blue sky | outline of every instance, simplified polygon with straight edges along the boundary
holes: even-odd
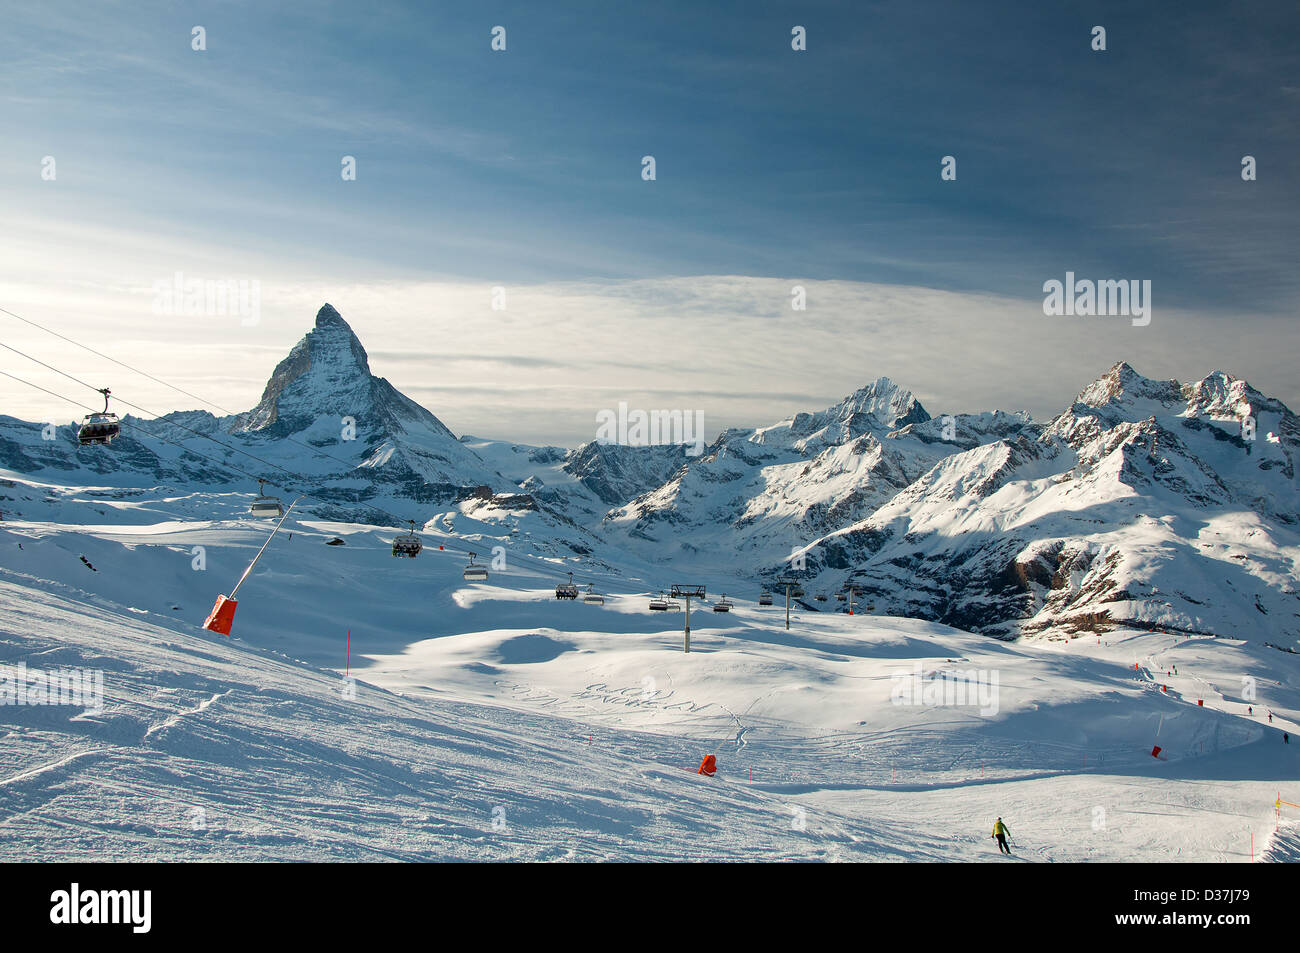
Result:
[[[0,44],[1,200],[9,215],[0,289],[26,310],[66,329],[97,319],[133,342],[200,355],[232,346],[230,327],[160,328],[139,288],[173,272],[250,275],[284,291],[243,354],[290,345],[309,325],[316,288],[353,322],[371,350],[427,354],[433,363],[393,382],[408,389],[454,374],[436,355],[474,350],[424,314],[429,285],[545,288],[597,281],[608,295],[629,281],[657,308],[663,299],[646,280],[712,275],[932,289],[1025,303],[1026,322],[1042,302],[1042,282],[1065,275],[1151,279],[1158,317],[1141,335],[1109,328],[1092,333],[1041,318],[1025,329],[1039,349],[965,370],[967,411],[1015,397],[978,384],[1032,362],[1058,366],[1015,404],[1050,414],[1115,359],[1145,356],[1151,376],[1201,376],[1205,357],[1293,403],[1300,187],[1300,13],[1292,2],[1222,8],[1203,3],[920,3],[896,4],[480,4],[34,4],[10,11]],[[896,353],[890,366],[838,365],[835,343],[863,326],[852,304],[818,317],[826,339],[822,389],[773,382],[789,369],[751,357],[753,377],[727,386],[827,402],[883,373],[926,395],[936,369]],[[982,308],[957,304],[933,327],[955,342],[977,332]],[[685,405],[718,385],[703,368],[659,382]],[[211,382],[255,397],[270,367],[226,363],[229,380]],[[736,306],[734,338],[778,337],[779,321]],[[526,439],[516,421],[451,415],[449,426]],[[551,392],[531,395],[565,419],[585,420],[591,407]],[[664,339],[689,340],[695,319],[662,317]],[[757,425],[805,407],[748,404]],[[391,321],[406,335],[377,341],[365,328]],[[405,287],[385,300],[401,314],[376,314],[376,289]],[[58,161],[58,182],[42,182],[38,163],[48,154]],[[1240,160],[1257,156],[1259,181],[1241,182]],[[807,27],[808,52],[790,50],[790,28]],[[940,181],[941,156],[957,157],[957,181]],[[490,29],[506,26],[508,51],[492,53]],[[1107,27],[1107,52],[1089,49],[1093,25]],[[357,157],[357,181],[340,180],[341,156]],[[206,27],[207,51],[189,48],[193,25]],[[640,179],[644,154],[656,156],[657,181]],[[548,436],[583,438],[577,422]],[[594,399],[601,408],[620,398],[616,389]]]

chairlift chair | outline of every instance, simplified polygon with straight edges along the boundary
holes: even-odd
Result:
[[[734,604],[727,600],[724,592],[721,600],[714,604],[713,609],[714,612],[729,612]]]
[[[470,563],[463,569],[463,579],[470,580],[486,581],[489,575],[487,568],[481,565],[475,565],[474,560],[476,555],[472,550],[469,554]]]
[[[399,535],[393,541],[391,554],[395,557],[402,557],[415,558],[422,550],[423,546],[419,536],[414,533],[414,521],[410,521],[410,530],[407,534]]]
[[[668,611],[670,605],[662,592],[657,596],[652,596],[649,603],[649,607],[650,611]]]
[[[819,592],[815,597],[816,601],[823,602],[829,601],[827,595],[823,592]]]
[[[266,481],[259,478],[259,495],[251,502],[249,510],[251,515],[258,517],[267,517],[277,519],[284,515],[284,510],[280,498],[272,495],[265,494],[264,486]]]
[[[758,604],[761,606],[771,606],[773,603],[772,593],[764,591],[759,595]]]
[[[579,594],[577,586],[572,583],[572,571],[569,574],[569,582],[558,584],[555,590],[555,598],[558,600],[576,600]]]
[[[86,416],[78,431],[79,446],[98,444],[109,444],[115,438],[120,435],[120,425],[117,415],[108,411],[108,402],[111,391],[107,388],[98,391],[104,396],[105,407],[103,412],[90,414]]]
[[[587,592],[583,597],[584,603],[589,604],[603,605],[604,601],[603,596],[594,590],[594,584],[589,584]]]

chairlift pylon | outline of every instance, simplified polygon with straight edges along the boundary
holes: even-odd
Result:
[[[102,412],[87,415],[78,430],[78,441],[80,446],[99,444],[108,444],[120,434],[120,424],[117,415],[108,411],[109,399],[111,392],[107,387],[98,391],[104,396],[105,406]]]

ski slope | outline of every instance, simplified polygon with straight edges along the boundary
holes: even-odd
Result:
[[[736,579],[708,578],[710,598],[725,588],[737,608],[726,615],[695,607],[691,654],[682,653],[682,613],[648,613],[645,594],[679,580],[652,577],[643,566],[549,557],[545,540],[465,535],[484,528],[455,510],[428,522],[419,559],[393,559],[390,529],[291,517],[242,591],[232,640],[199,628],[218,593],[227,593],[271,527],[237,515],[244,499],[219,493],[103,502],[88,491],[66,491],[57,504],[63,521],[0,522],[0,665],[102,670],[106,704],[101,715],[55,706],[0,706],[0,860],[573,860],[1204,861],[1297,860],[1297,810],[1275,802],[1300,803],[1300,749],[1280,740],[1297,726],[1299,657],[1252,642],[1128,632],[1056,642],[1004,643],[925,621],[797,610],[786,633],[783,607],[759,608]],[[925,694],[973,673],[996,680],[996,706],[927,703]],[[555,602],[552,588],[571,568],[606,595],[605,606]],[[507,568],[480,584],[461,579],[467,548],[485,555],[506,544]],[[1017,842],[1013,858],[999,858],[988,830],[1000,814]],[[718,755],[717,778],[694,773],[705,753]],[[1242,675],[1255,678],[1254,716],[1246,714]],[[918,704],[895,704],[900,685],[916,688]],[[11,473],[16,492],[48,493]]]

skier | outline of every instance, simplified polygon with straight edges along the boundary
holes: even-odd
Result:
[[[1270,710],[1268,713],[1268,722],[1271,724],[1273,720],[1273,716]]]
[[[1283,739],[1285,744],[1289,744],[1289,734],[1284,732],[1283,735]]]
[[[1001,817],[998,817],[993,828],[992,837],[996,838],[1001,853],[1010,854],[1011,852],[1007,843],[1007,838],[1010,834],[1009,830],[1002,821]]]
[[[703,760],[697,772],[699,774],[703,774],[710,777],[714,777],[716,770],[716,757],[712,754],[708,754]]]
[[[1253,706],[1248,706],[1248,715],[1254,716],[1253,715]]]

